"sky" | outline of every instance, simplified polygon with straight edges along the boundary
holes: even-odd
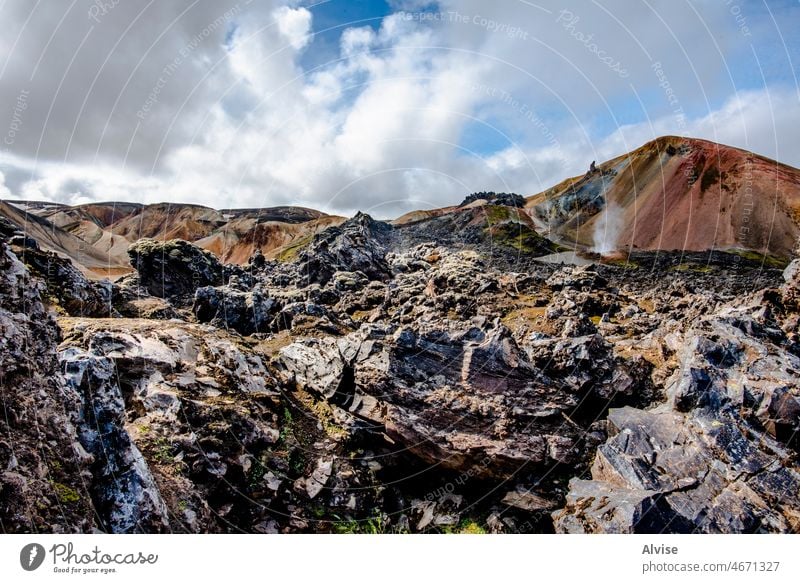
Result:
[[[590,163],[623,154],[662,134],[700,137],[743,148],[800,167],[800,87],[798,83],[800,3],[787,0],[559,0],[439,0],[213,0],[0,0],[0,20],[8,32],[0,36],[0,197],[78,204],[99,201],[196,203],[216,208],[299,205],[348,216],[360,210],[385,219],[408,211],[457,204],[470,192],[491,190],[533,195],[568,177],[585,172]]]

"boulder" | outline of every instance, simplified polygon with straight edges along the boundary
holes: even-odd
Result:
[[[213,254],[183,240],[158,241],[151,239],[141,239],[129,247],[128,252],[131,264],[137,271],[140,286],[150,295],[171,300],[182,296],[193,295],[198,287],[223,285],[223,266]]]
[[[315,236],[311,244],[300,253],[297,263],[298,274],[307,282],[324,284],[331,280],[336,272],[360,272],[369,280],[387,280],[390,274],[390,270],[386,260],[393,229],[388,223],[376,221],[364,213],[360,213],[339,226],[331,227]]]
[[[257,332],[265,332],[269,330],[271,322],[280,308],[280,304],[275,299],[265,296],[263,292],[257,289],[245,293],[230,286],[215,287],[207,286],[196,289],[192,309],[199,322],[208,323],[220,328],[232,329],[243,335],[250,335]]]
[[[125,428],[127,414],[125,403],[117,379],[117,372],[112,358],[98,357],[75,350],[62,352],[61,362],[68,385],[82,396],[82,405],[79,417],[79,436],[81,444],[94,458],[92,469],[92,493],[96,509],[105,529],[112,533],[143,533],[166,532],[169,526],[166,507],[147,464]]]
[[[507,477],[526,466],[544,466],[580,459],[581,429],[565,422],[564,415],[577,405],[577,399],[537,371],[503,326],[486,330],[471,328],[459,333],[435,331],[420,335],[409,329],[388,330],[378,327],[368,327],[337,341],[307,341],[295,343],[281,350],[280,357],[293,382],[357,416],[383,425],[387,435],[426,462],[457,470],[470,470],[483,477]]]

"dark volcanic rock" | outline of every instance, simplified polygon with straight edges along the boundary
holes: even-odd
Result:
[[[71,261],[52,252],[42,250],[34,239],[26,235],[21,228],[0,216],[0,235],[7,240],[9,246],[24,263],[34,276],[42,281],[46,286],[42,297],[47,303],[60,307],[63,311],[72,316],[97,317],[111,317],[115,314],[111,304],[111,286],[108,282],[98,283],[90,281],[75,267]]]
[[[54,253],[32,249],[28,249],[23,256],[26,264],[36,276],[42,279],[46,285],[47,295],[51,303],[60,306],[69,316],[98,317],[112,317],[116,314],[111,304],[112,286],[108,281],[99,283],[89,281],[72,263],[69,259],[60,257]]]
[[[800,359],[783,349],[785,338],[772,339],[753,315],[753,307],[745,305],[725,309],[695,324],[684,339],[677,369],[667,385],[668,402],[648,411],[626,408],[609,411],[609,440],[598,448],[592,471],[593,482],[573,479],[565,508],[553,514],[557,530],[564,532],[796,532],[800,526],[798,511],[800,482],[793,449],[797,449],[797,432],[800,427]]]
[[[384,424],[388,435],[425,461],[457,470],[476,468],[476,474],[485,477],[507,477],[529,464],[533,466],[575,461],[581,457],[581,430],[565,421],[564,415],[578,404],[576,398],[537,372],[503,326],[486,330],[471,328],[455,333],[433,330],[422,335],[404,327],[393,331],[377,327],[368,328],[346,338],[291,345],[281,350],[281,360],[292,380],[357,416]]]
[[[224,287],[209,287],[198,288],[195,293],[194,301],[192,310],[199,321],[204,323],[209,322],[218,327],[226,329],[232,329],[244,335],[269,331],[271,322],[282,305],[272,298],[267,297],[259,290],[244,292],[228,286]]]
[[[735,253],[641,252],[583,267],[539,263],[533,258],[559,249],[539,234],[526,210],[496,198],[392,227],[361,214],[312,238],[294,262],[254,254],[246,267],[224,265],[190,243],[143,241],[130,248],[137,271],[109,286],[112,311],[91,310],[93,286],[0,220],[0,239],[33,259],[28,270],[0,242],[0,378],[4,407],[0,420],[0,531],[237,532],[797,532],[800,514],[798,452],[800,421],[800,269],[795,262],[784,272]],[[52,260],[62,269],[47,292],[63,335],[41,301],[46,287],[30,274],[52,272]]]
[[[117,371],[113,361],[106,357],[97,357],[74,350],[61,353],[61,361],[68,384],[82,396],[83,405],[78,420],[80,442],[88,452],[94,456],[92,490],[95,507],[106,529],[111,533],[162,532],[168,528],[167,508],[157,488],[147,464],[125,428],[126,408],[117,379]]]
[[[518,194],[510,193],[481,192],[471,194],[466,197],[459,206],[462,207],[479,200],[483,200],[489,203],[497,205],[521,208],[525,207],[526,201],[524,197]]]
[[[390,270],[386,261],[386,257],[392,237],[393,227],[387,223],[373,220],[369,215],[359,213],[338,227],[330,227],[315,237],[312,243],[300,253],[298,260],[298,272],[309,283],[326,284],[337,271],[360,272],[370,280],[386,280],[390,275]]]
[[[223,284],[223,267],[213,254],[183,240],[158,241],[151,239],[143,239],[130,246],[128,252],[132,266],[137,270],[139,283],[149,294],[157,297],[170,299],[193,294],[198,287],[219,285]]]
[[[89,466],[92,459],[79,443],[75,427],[81,403],[79,395],[66,386],[60,375],[56,355],[59,332],[55,322],[45,309],[41,299],[45,289],[7,247],[4,241],[0,241],[0,385],[4,412],[0,417],[0,532],[75,532],[88,531],[96,527],[94,510],[87,486],[91,481]]]

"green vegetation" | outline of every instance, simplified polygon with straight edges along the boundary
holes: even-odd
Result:
[[[294,422],[293,417],[291,411],[288,407],[284,407],[283,412],[283,424],[280,431],[279,436],[279,443],[285,443],[290,435],[292,435],[292,427]]]
[[[558,251],[559,247],[537,233],[531,228],[526,225],[519,223],[506,223],[487,229],[487,235],[497,244],[512,248],[524,253],[537,254],[550,254]]]
[[[169,464],[174,461],[174,457],[171,444],[166,438],[160,437],[153,442],[154,451],[153,458],[156,462],[163,464]]]
[[[310,234],[299,238],[291,242],[283,248],[281,250],[277,255],[276,259],[280,262],[288,263],[296,260],[303,249],[310,245],[313,240],[313,235]]]
[[[74,489],[64,484],[54,481],[50,481],[54,489],[59,502],[63,504],[75,504],[80,501],[81,497],[79,493]]]
[[[511,220],[515,221],[519,221],[519,211],[513,211],[508,207],[488,204],[483,207],[486,212],[488,225],[495,225],[502,222]]]
[[[361,520],[351,519],[342,519],[334,514],[334,518],[338,521],[333,523],[333,529],[336,534],[385,534],[389,533],[402,534],[403,532],[389,527],[382,516],[376,516]]]
[[[712,272],[712,268],[706,265],[702,265],[689,263],[681,263],[680,265],[674,266],[669,269],[672,271],[684,272],[699,273],[708,273]]]
[[[789,263],[788,259],[769,254],[763,254],[755,251],[742,249],[731,249],[726,251],[726,252],[740,257],[748,261],[763,265],[766,267],[778,269],[785,269]]]
[[[334,439],[342,439],[348,435],[347,431],[338,425],[335,419],[331,407],[326,403],[316,399],[308,393],[301,390],[296,390],[295,395],[304,408],[312,414],[314,418],[319,421],[327,435]]]
[[[446,526],[441,529],[444,534],[487,534],[487,531],[479,523],[472,519],[468,518],[463,518],[457,525],[451,526]]]
[[[602,261],[603,264],[609,265],[625,269],[638,269],[640,265],[628,259],[615,259],[603,258]]]
[[[267,471],[264,461],[261,459],[256,459],[253,463],[247,477],[248,486],[253,489],[260,485],[263,480],[263,478]]]
[[[286,457],[291,472],[295,475],[301,475],[304,471],[308,462],[304,452],[313,442],[313,438],[304,426],[301,419],[295,419],[291,411],[288,407],[284,407],[283,412],[283,423],[279,435],[278,445],[280,449]]]

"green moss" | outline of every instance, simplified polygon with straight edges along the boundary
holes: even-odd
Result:
[[[472,519],[468,518],[464,518],[456,526],[446,526],[441,529],[444,534],[487,534],[487,532],[479,523]]]
[[[519,213],[511,210],[509,207],[494,205],[485,205],[484,210],[487,216],[487,220],[490,226],[506,221],[513,220],[519,220]]]
[[[288,263],[296,260],[302,250],[309,246],[313,240],[313,235],[308,235],[299,238],[293,241],[283,248],[277,255],[276,259],[280,262]]]
[[[788,259],[773,255],[760,253],[756,251],[743,249],[732,249],[727,251],[727,253],[735,255],[754,263],[762,264],[767,267],[779,269],[785,269],[789,262]]]
[[[557,251],[557,246],[528,226],[518,223],[507,223],[487,229],[487,234],[494,243],[515,249],[520,252],[532,254],[549,254]]]
[[[333,529],[336,534],[384,534],[394,532],[399,535],[400,531],[392,531],[381,516],[377,516],[361,520],[350,519],[344,520],[334,515],[338,522],[333,522]]]
[[[347,436],[348,432],[337,424],[331,407],[326,403],[316,399],[311,395],[301,390],[297,390],[295,395],[306,410],[310,412],[316,420],[318,420],[326,434],[333,439],[340,439]]]
[[[66,485],[59,482],[51,481],[53,488],[60,503],[65,504],[75,504],[80,501],[81,497],[79,493],[74,489]]]
[[[247,477],[248,486],[253,489],[260,485],[267,470],[263,460],[257,459],[253,463]]]
[[[611,259],[603,258],[602,263],[613,266],[618,267],[625,269],[638,269],[640,265],[627,259]]]
[[[279,435],[279,443],[285,443],[292,434],[293,421],[293,417],[291,411],[288,407],[284,407],[283,412],[283,423]]]
[[[702,265],[687,263],[681,263],[680,265],[674,266],[669,269],[672,271],[684,272],[699,273],[710,273],[712,270],[712,268],[706,265]]]

